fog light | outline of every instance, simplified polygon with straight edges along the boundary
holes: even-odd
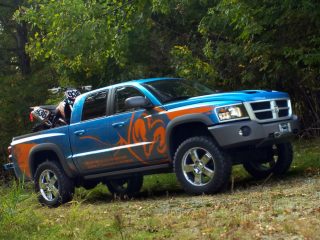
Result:
[[[247,126],[244,126],[240,128],[239,132],[238,132],[240,136],[249,136],[251,133],[251,128]]]

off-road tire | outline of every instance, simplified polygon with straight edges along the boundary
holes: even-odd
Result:
[[[143,176],[141,175],[135,175],[137,176],[128,177],[120,179],[108,180],[104,182],[107,186],[111,194],[115,197],[123,199],[135,197],[140,191],[142,187],[143,183]]]
[[[293,160],[293,153],[292,146],[290,142],[284,142],[286,143],[282,143],[275,145],[277,149],[278,154],[278,158],[274,166],[273,166],[269,168],[263,168],[258,164],[256,159],[249,159],[243,163],[243,165],[246,171],[255,178],[258,179],[262,179],[266,178],[272,174],[276,176],[280,176],[285,174],[289,169]]]
[[[74,184],[73,180],[69,178],[61,167],[60,164],[54,161],[45,161],[38,166],[35,173],[34,180],[35,187],[35,191],[38,195],[38,199],[41,204],[51,207],[56,207],[71,200],[74,192]],[[46,199],[45,198],[41,193],[40,190],[40,175],[46,171],[47,173],[48,171],[55,175],[57,179],[56,184],[58,191],[57,197],[50,201]]]
[[[174,171],[176,175],[178,180],[183,188],[187,193],[196,195],[201,194],[211,194],[216,193],[222,190],[227,185],[230,178],[231,173],[232,169],[232,164],[230,158],[216,146],[211,138],[204,136],[196,136],[188,139],[181,143],[177,149],[174,156]],[[191,183],[190,177],[186,176],[190,173],[185,173],[185,170],[183,170],[183,165],[186,154],[190,151],[193,151],[194,149],[198,149],[201,151],[207,152],[211,157],[211,167],[214,172],[212,177],[203,185],[196,186],[195,183]],[[203,165],[206,167],[208,167],[209,162]],[[194,173],[194,179],[196,176]]]

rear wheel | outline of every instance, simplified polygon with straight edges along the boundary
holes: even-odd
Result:
[[[138,175],[136,176],[123,178],[119,179],[109,180],[106,183],[107,186],[111,194],[115,197],[126,198],[126,197],[131,198],[136,196],[139,192],[143,184],[143,177],[142,175]]]
[[[230,159],[222,152],[215,145],[211,139],[204,136],[193,137],[186,140],[179,146],[175,154],[174,161],[174,169],[178,179],[185,191],[192,194],[215,193],[219,191],[227,184],[230,177],[232,166]]]
[[[59,164],[55,162],[46,161],[38,166],[34,177],[35,189],[36,193],[38,193],[38,199],[41,203],[50,207],[56,207],[71,200],[74,192],[74,184],[72,180],[67,176],[61,168]]]
[[[267,177],[271,174],[278,176],[285,174],[289,169],[293,159],[293,153],[292,146],[290,142],[273,145],[266,148],[261,152],[267,156],[261,157],[257,156],[244,162],[243,165],[247,172],[254,177],[258,179],[262,179]]]

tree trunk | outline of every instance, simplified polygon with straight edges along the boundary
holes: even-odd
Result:
[[[27,75],[31,73],[31,69],[30,60],[29,56],[27,55],[25,49],[28,39],[28,33],[27,26],[25,22],[20,23],[22,24],[17,24],[16,30],[17,49],[17,54],[19,58],[19,65],[21,72],[23,75]]]

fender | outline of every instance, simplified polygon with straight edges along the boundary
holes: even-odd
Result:
[[[36,170],[32,168],[34,162],[36,161],[35,156],[36,153],[44,151],[51,151],[55,153],[57,155],[59,163],[60,163],[67,176],[71,178],[76,176],[77,175],[77,171],[75,166],[73,162],[71,162],[67,163],[66,159],[62,152],[61,151],[58,146],[52,143],[43,143],[32,148],[29,153],[29,164],[32,178]]]
[[[189,114],[177,117],[170,121],[166,128],[166,141],[168,150],[168,155],[171,158],[170,148],[171,144],[171,134],[173,129],[177,126],[185,123],[200,122],[206,125],[207,126],[211,126],[214,124],[212,120],[207,116],[199,113],[194,113],[196,114]]]

